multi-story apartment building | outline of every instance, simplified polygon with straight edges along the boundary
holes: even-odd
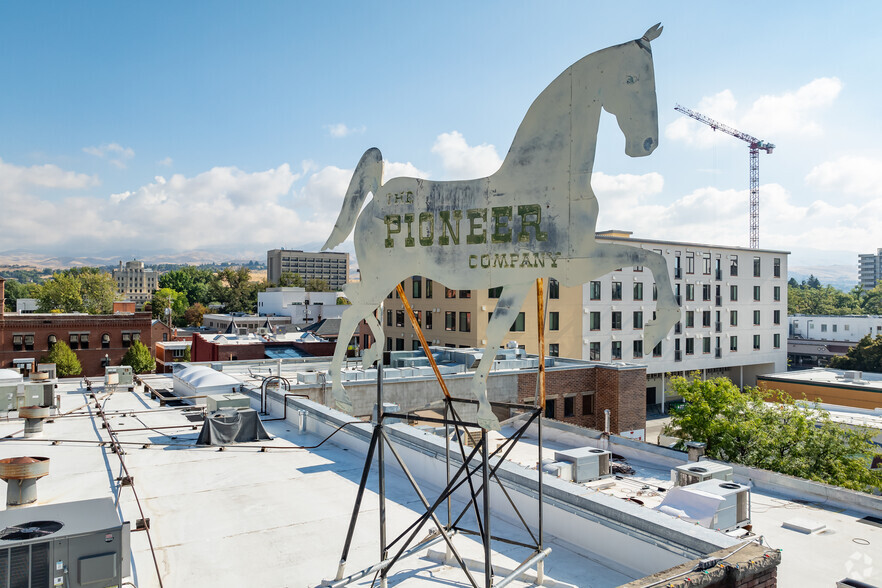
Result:
[[[598,242],[618,242],[659,252],[666,258],[675,293],[681,305],[681,320],[656,349],[643,348],[643,327],[653,316],[656,296],[654,279],[649,269],[638,267],[621,269],[578,287],[564,287],[549,279],[545,341],[548,355],[609,362],[622,361],[647,365],[647,404],[660,404],[667,395],[665,373],[699,372],[704,376],[724,375],[741,385],[756,385],[756,375],[786,370],[787,316],[787,252],[661,241],[631,239],[628,232],[597,233]],[[486,329],[500,289],[454,291],[415,275],[403,284],[429,343],[453,347],[480,347],[486,344]],[[382,317],[387,349],[415,349],[420,345],[395,291],[386,300]],[[535,286],[507,337],[533,354],[539,350]],[[362,349],[371,342],[369,332],[363,328],[359,340]]]
[[[873,289],[882,278],[882,248],[878,248],[876,254],[859,254],[859,280],[861,285],[866,289]]]
[[[124,263],[119,261],[119,267],[113,270],[112,275],[119,296],[136,303],[139,308],[146,302],[151,300],[158,287],[158,272],[151,268],[145,268],[143,261],[132,260]]]
[[[341,290],[348,280],[349,272],[349,254],[334,252],[307,252],[296,250],[275,249],[267,251],[267,281],[271,284],[278,284],[283,273],[287,272],[301,276],[304,280],[313,279],[321,279],[328,283],[332,290]]]

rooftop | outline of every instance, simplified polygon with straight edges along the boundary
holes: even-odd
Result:
[[[882,392],[882,374],[866,372],[857,372],[827,368],[812,368],[814,369],[782,372],[760,376],[765,380],[774,381],[820,384],[871,390]],[[882,397],[880,397],[880,408],[882,408]],[[860,377],[851,377],[858,374]]]

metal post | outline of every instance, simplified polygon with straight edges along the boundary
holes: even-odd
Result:
[[[377,449],[378,458],[379,488],[379,502],[380,544],[380,560],[383,561],[387,558],[386,535],[386,520],[384,443],[380,439]],[[375,426],[382,433],[384,409],[383,386],[383,361],[382,359],[377,362],[377,422]],[[388,568],[383,567],[380,571],[380,584],[381,588],[387,588],[387,578]]]
[[[445,400],[445,413],[444,417],[445,423],[445,452],[446,474],[446,487],[450,487],[450,402],[449,398]],[[446,501],[447,505],[447,528],[451,530],[452,520],[451,497],[449,494]],[[453,557],[453,552],[449,544],[447,547],[445,557],[446,564],[451,561]]]
[[[538,449],[539,453],[538,460],[538,539],[538,551],[543,551],[543,497],[544,493],[543,486],[543,479],[542,456],[543,442],[542,431],[543,409],[539,409],[538,424]],[[538,561],[537,566],[537,585],[541,586],[544,581],[544,558]]]
[[[335,580],[341,580],[343,576],[360,508],[361,501],[365,490],[375,448],[379,441],[379,430],[375,429],[370,442],[355,502],[353,509],[341,558]]]
[[[484,545],[485,569],[485,588],[492,588],[492,582],[491,539],[490,513],[489,474],[489,459],[487,429],[482,429],[481,441],[482,445],[482,465],[483,487],[483,514],[484,522],[483,529],[484,533],[483,540]]]
[[[537,376],[539,381],[539,406],[544,410],[546,401],[545,376],[544,332],[544,314],[543,280],[540,278],[536,280],[537,294],[537,308],[538,330],[538,349],[539,363]]]

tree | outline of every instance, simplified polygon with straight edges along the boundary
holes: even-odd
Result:
[[[212,279],[212,274],[211,270],[201,269],[191,266],[185,266],[185,267],[167,272],[163,274],[159,277],[159,284],[160,288],[168,288],[184,294],[191,303],[197,303],[207,304],[209,301],[209,285]]]
[[[183,356],[181,359],[182,362],[190,362],[191,360],[191,346],[186,346],[188,347],[185,347]]]
[[[350,301],[346,298],[342,296],[338,296],[336,299],[336,305],[351,305],[351,301]]]
[[[10,312],[14,312],[16,307],[16,301],[21,298],[35,298],[39,289],[39,285],[32,282],[22,282],[12,279],[8,279],[5,284],[5,301],[6,309]]]
[[[190,306],[184,313],[184,319],[187,325],[194,326],[202,326],[203,322],[203,316],[209,310],[202,304],[198,302]]]
[[[845,355],[833,357],[830,362],[830,367],[838,369],[867,371],[877,373],[882,372],[882,334],[873,339],[868,335],[861,339],[856,346],[852,347]]]
[[[328,284],[325,280],[317,278],[312,278],[308,280],[307,279],[305,287],[306,291],[315,292],[327,292],[331,290]]]
[[[135,341],[127,351],[120,364],[131,366],[134,372],[138,374],[149,373],[155,371],[155,361],[147,347],[139,341]]]
[[[175,324],[179,326],[183,326],[184,315],[189,305],[186,295],[169,288],[161,288],[154,293],[151,306],[153,318],[163,320]],[[170,307],[171,315],[167,318],[165,313]]]
[[[702,381],[696,372],[690,379],[675,376],[671,381],[674,391],[682,396],[686,403],[672,410],[671,422],[664,433],[679,437],[681,450],[686,440],[699,441],[707,444],[706,454],[711,458],[724,460],[862,491],[882,490],[882,472],[871,470],[870,466],[875,450],[872,440],[877,430],[842,427],[831,420],[828,412],[820,409],[818,405],[795,401],[784,392],[747,388],[743,393],[725,377]]]
[[[79,375],[83,370],[77,356],[64,341],[58,341],[51,348],[47,356],[42,357],[40,361],[43,363],[55,363],[58,377],[66,377]]]
[[[303,279],[299,273],[292,273],[287,271],[281,273],[279,281],[279,286],[284,287],[304,287],[305,283]]]
[[[116,295],[116,287],[111,275],[96,268],[75,268],[54,273],[52,277],[39,287],[37,291],[38,307],[41,312],[59,311],[64,312],[83,312],[91,314],[109,314],[112,310],[113,302]]]
[[[247,267],[225,268],[213,276],[209,289],[210,300],[215,300],[223,304],[227,312],[241,312],[252,313],[256,310],[258,292],[265,291],[268,285],[266,281],[258,282],[252,282],[250,272]]]

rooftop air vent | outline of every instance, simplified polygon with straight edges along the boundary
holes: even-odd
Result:
[[[62,529],[63,523],[56,521],[31,521],[24,523],[11,526],[6,528],[0,532],[0,540],[9,541],[15,541],[33,539],[42,537],[53,534]]]
[[[49,474],[49,457],[18,457],[16,458],[8,458],[0,460],[0,478],[6,481],[8,486],[7,493],[7,506],[18,506],[32,503],[37,501],[36,480]]]

